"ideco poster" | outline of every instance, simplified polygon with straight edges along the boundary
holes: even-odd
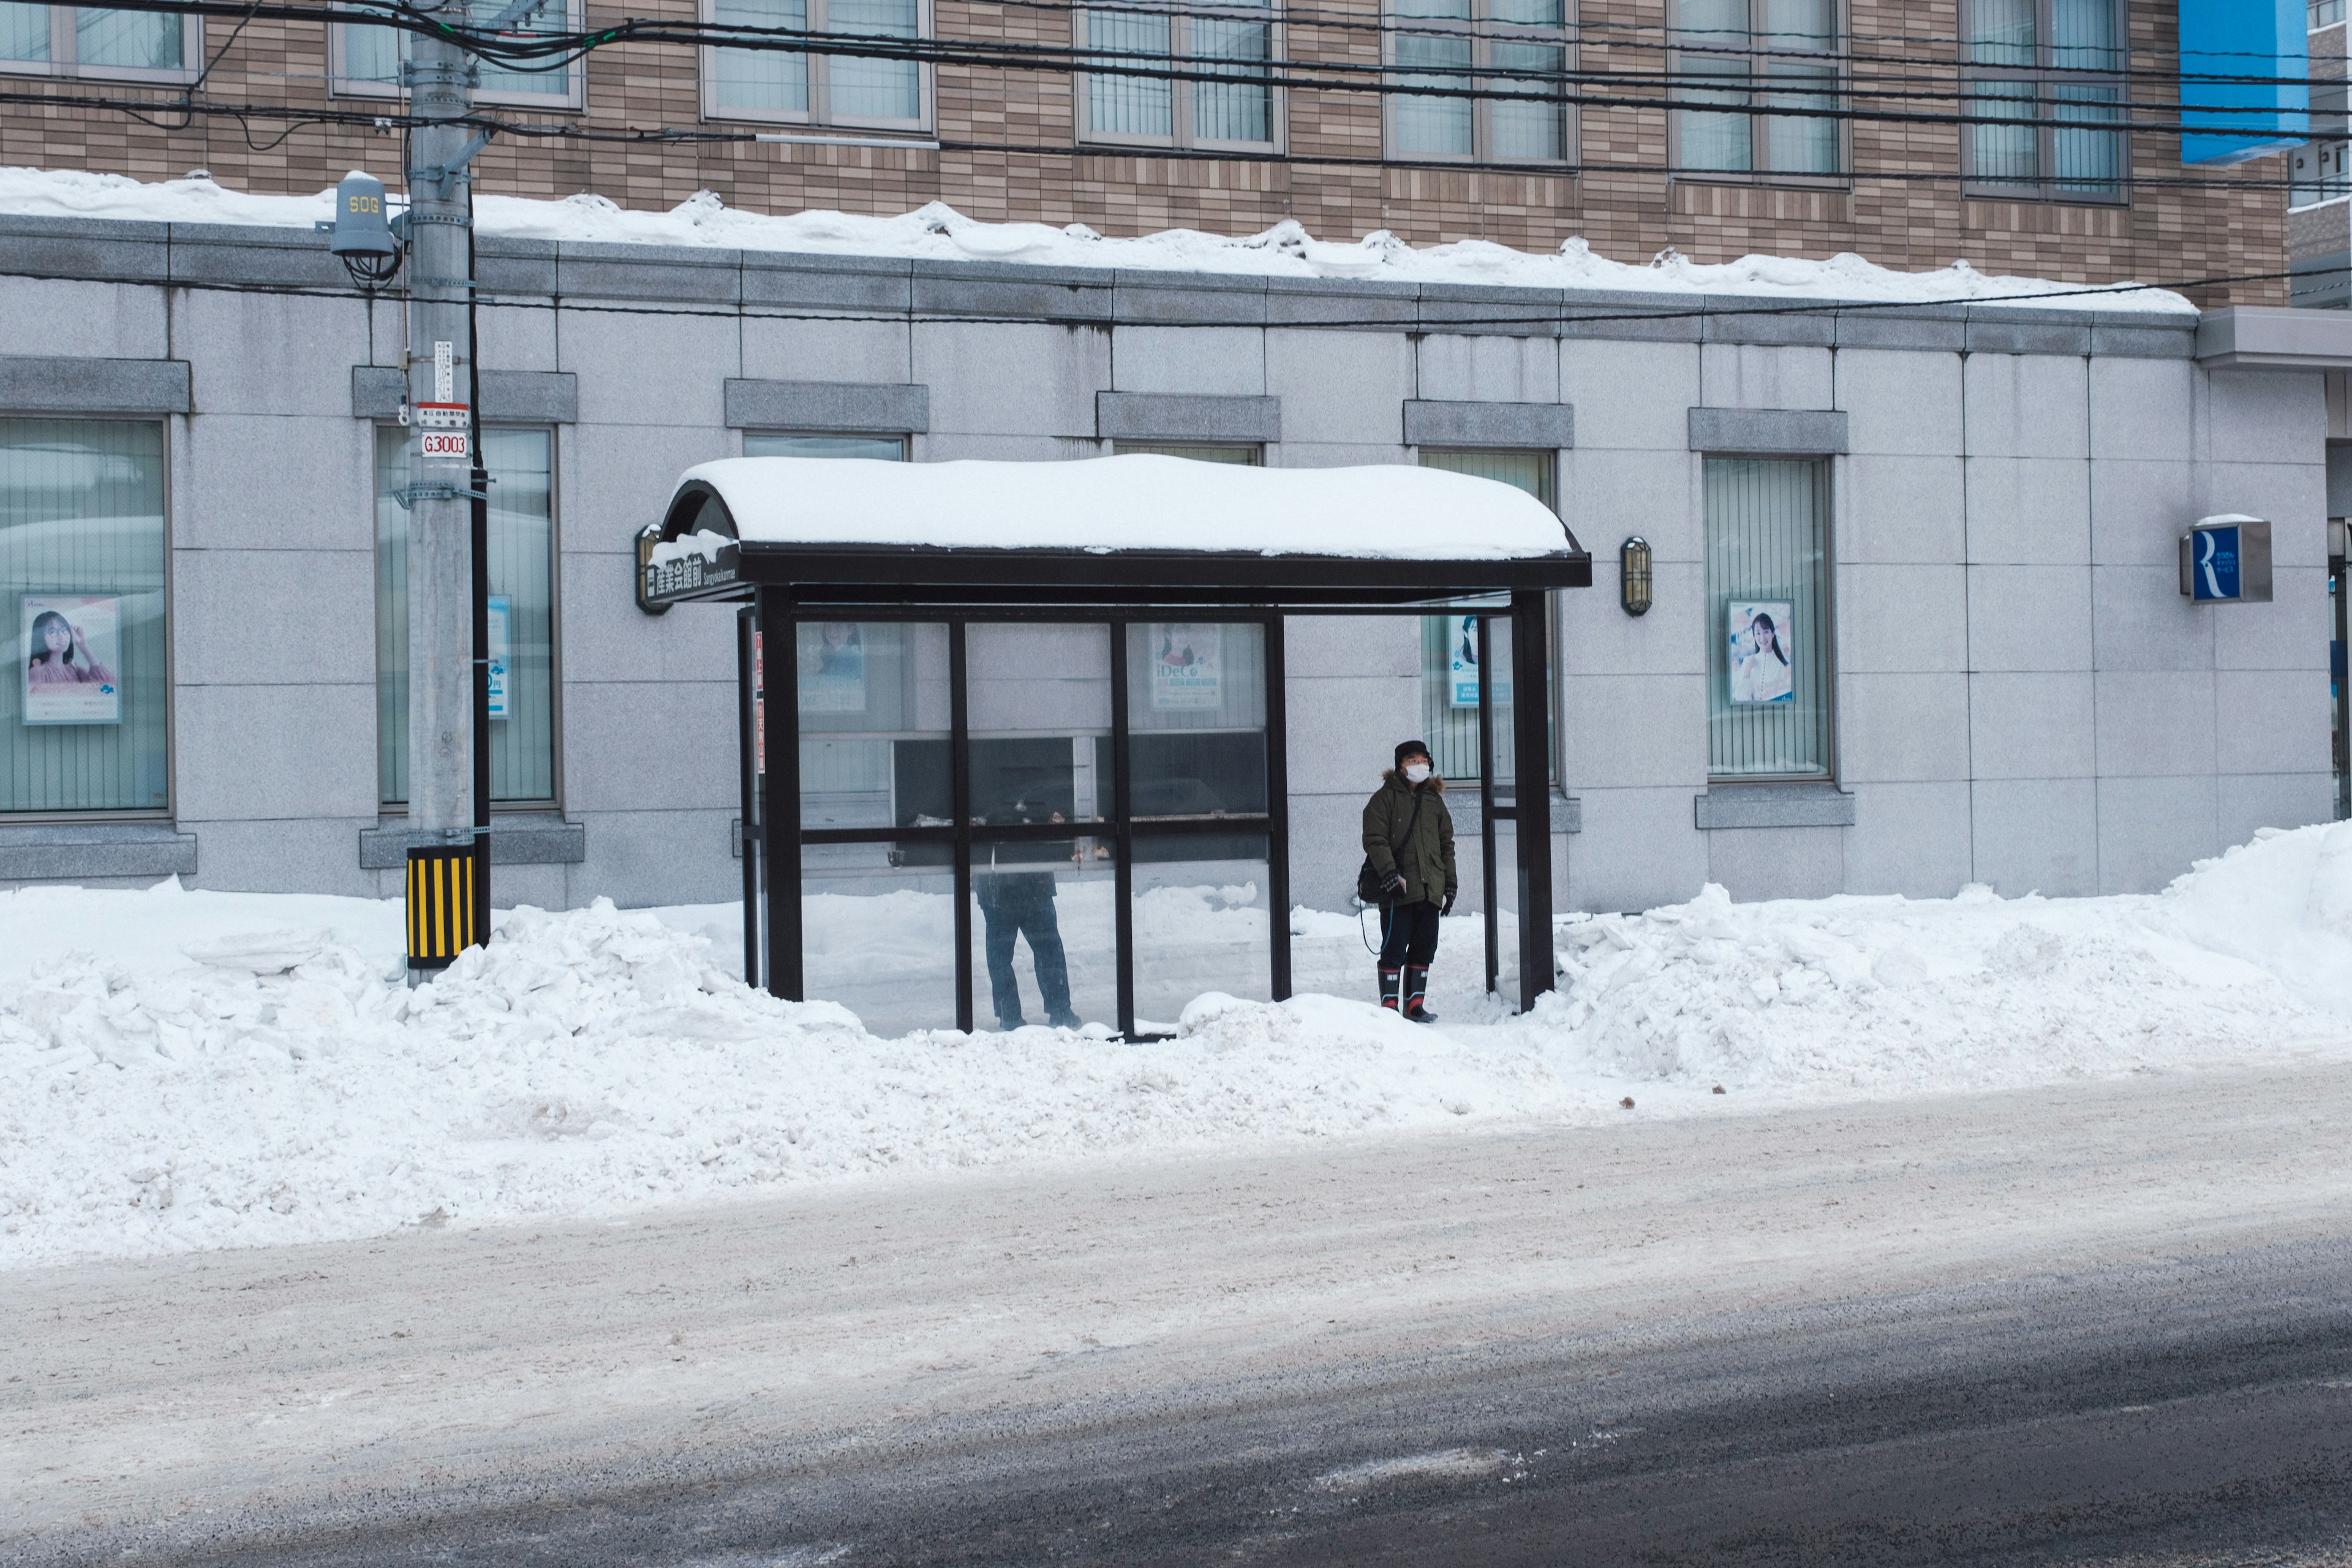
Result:
[[[1729,701],[1737,705],[1793,703],[1793,610],[1790,602],[1734,601],[1728,605]]]
[[[797,638],[799,704],[802,712],[855,713],[867,710],[866,653],[860,624],[852,622],[802,623]]]
[[[1151,654],[1150,689],[1152,708],[1157,710],[1216,710],[1222,706],[1222,627],[1214,624],[1171,623],[1150,626]]]
[[[113,724],[121,722],[120,652],[121,632],[120,598],[107,595],[26,595],[20,600],[24,650],[23,721],[26,724]]]
[[[491,595],[488,600],[488,637],[487,697],[488,717],[493,721],[509,718],[509,690],[510,598],[504,595]]]

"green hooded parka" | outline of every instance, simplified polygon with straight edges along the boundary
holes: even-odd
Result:
[[[1394,871],[1405,877],[1406,888],[1394,902],[1444,904],[1457,889],[1454,826],[1443,797],[1444,781],[1434,774],[1417,789],[1394,770],[1386,770],[1383,784],[1370,798],[1363,811],[1363,847],[1375,870],[1383,880]],[[1413,817],[1416,795],[1422,799],[1418,818]]]

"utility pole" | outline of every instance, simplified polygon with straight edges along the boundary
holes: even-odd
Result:
[[[412,971],[438,969],[488,933],[475,929],[485,867],[475,852],[477,763],[476,583],[472,542],[478,437],[471,309],[471,218],[467,166],[488,138],[467,132],[477,66],[467,50],[432,33],[415,33],[403,74],[417,124],[409,140],[409,399],[411,410],[408,506],[409,716],[408,822],[412,834],[407,888]],[[469,20],[465,0],[423,0],[424,14],[462,25]]]

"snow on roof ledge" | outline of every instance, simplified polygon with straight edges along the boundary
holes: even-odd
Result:
[[[1575,548],[1559,519],[1543,503],[1507,484],[1449,471],[1405,466],[1279,469],[1145,454],[1057,462],[961,460],[932,464],[776,457],[722,459],[688,469],[679,487],[700,481],[718,491],[745,543],[862,548],[1051,549],[1089,552],[1242,552],[1265,555],[1435,561],[1501,561],[1563,555]]]
[[[1349,244],[1317,240],[1295,219],[1243,237],[1178,229],[1136,237],[1108,237],[1082,225],[982,222],[938,202],[894,217],[821,210],[772,216],[730,208],[706,190],[667,212],[631,211],[593,194],[545,200],[478,195],[477,225],[485,236],[578,243],[629,243],[703,248],[1139,270],[1642,293],[1694,298],[1704,295],[1880,304],[1971,303],[2194,317],[2198,309],[2183,296],[2159,289],[2076,285],[1979,272],[1964,261],[1917,274],[1891,270],[1849,252],[1822,260],[1755,255],[1719,264],[1700,264],[1669,251],[1643,265],[1596,256],[1583,238],[1570,238],[1554,253],[1529,253],[1479,239],[1416,247],[1383,229]],[[0,167],[0,214],[309,228],[334,214],[332,189],[307,196],[255,195],[225,188],[207,176],[144,184],[120,174]]]

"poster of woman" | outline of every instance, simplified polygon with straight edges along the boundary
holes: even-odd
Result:
[[[19,605],[23,639],[23,721],[26,724],[112,724],[121,722],[120,658],[120,602],[117,596],[26,595]]]
[[[1793,631],[1793,606],[1786,602],[1732,602],[1728,605],[1729,666],[1729,701],[1734,704],[1793,703],[1793,669],[1790,649]]]

